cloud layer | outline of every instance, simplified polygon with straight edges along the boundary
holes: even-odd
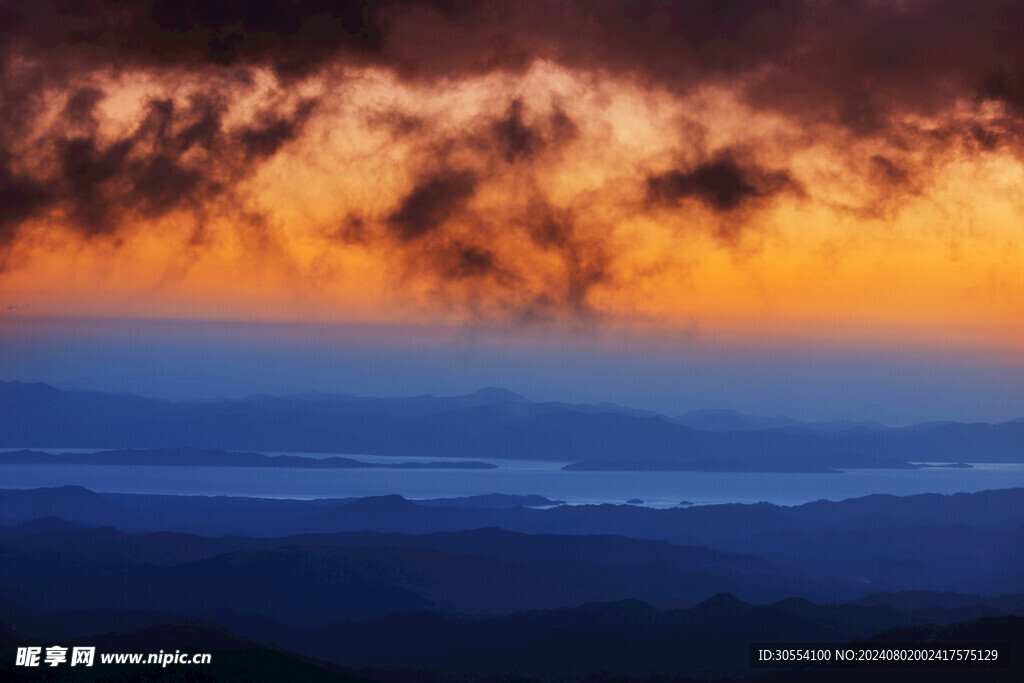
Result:
[[[1021,173],[1024,114],[1024,52],[1011,27],[1024,25],[1024,9],[1016,2],[933,0],[840,2],[793,0],[776,2],[444,1],[138,2],[5,2],[0,20],[0,276],[27,291],[47,283],[46,263],[75,257],[78,267],[106,273],[119,258],[145,262],[153,280],[127,274],[121,288],[141,291],[176,280],[183,288],[245,298],[253,262],[280,287],[317,302],[363,298],[365,307],[392,306],[398,318],[422,309],[432,316],[513,324],[666,315],[680,321],[721,308],[743,316],[744,295],[721,285],[745,268],[769,308],[794,296],[773,264],[857,262],[856,273],[833,287],[836,298],[855,300],[864,265],[878,249],[906,259],[1021,240],[1009,218],[1019,206],[1009,189]],[[1018,301],[1019,286],[1011,284],[1003,300]]]

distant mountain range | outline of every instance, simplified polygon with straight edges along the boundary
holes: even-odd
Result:
[[[424,457],[544,459],[589,463],[582,469],[682,469],[712,471],[818,472],[857,467],[909,468],[913,462],[1024,462],[1024,421],[989,424],[932,423],[905,428],[887,428],[880,424],[839,422],[809,423],[781,418],[756,418],[726,411],[700,411],[675,418],[608,404],[536,403],[504,389],[489,388],[457,397],[368,398],[316,393],[283,397],[257,396],[235,400],[173,402],[120,394],[62,391],[44,384],[0,382],[0,448],[168,449],[185,447],[246,451],[298,451]]]
[[[785,416],[765,417],[750,416],[731,410],[717,410],[703,409],[689,412],[674,418],[675,422],[694,429],[718,432],[767,430],[776,429],[830,433],[839,432],[856,429],[879,430],[888,429],[884,424],[874,421],[866,421],[858,422],[847,420],[820,421],[810,422],[796,420]]]

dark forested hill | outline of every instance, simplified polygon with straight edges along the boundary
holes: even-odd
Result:
[[[411,556],[424,550],[512,564],[487,566],[530,584],[513,564],[541,562],[560,591],[603,599],[609,595],[601,586],[633,587],[624,595],[656,602],[700,598],[708,590],[726,590],[748,597],[855,597],[883,591],[923,590],[989,594],[1024,592],[1024,527],[1021,523],[1024,489],[1012,489],[957,495],[873,496],[837,502],[822,501],[793,507],[733,504],[659,510],[630,505],[560,506],[543,509],[483,506],[421,505],[397,496],[344,500],[276,500],[218,497],[99,494],[77,487],[0,492],[0,522],[15,526],[0,530],[3,546],[26,548],[33,542],[56,539],[40,558],[40,567],[77,550],[117,566],[117,555],[132,549],[137,560],[160,567],[172,559],[197,561],[226,552],[259,552],[285,544],[307,547],[389,548]],[[246,541],[137,533],[156,532],[251,536]],[[80,525],[113,527],[134,533],[81,529]]]

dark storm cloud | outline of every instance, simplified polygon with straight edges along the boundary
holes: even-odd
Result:
[[[980,125],[974,125],[970,127],[970,135],[981,149],[988,151],[995,149],[1000,140],[1000,134],[997,132]]]
[[[445,274],[449,277],[459,279],[485,276],[494,273],[496,269],[496,258],[494,252],[482,247],[456,243],[448,253],[452,257],[445,270]]]
[[[890,159],[881,155],[875,155],[870,158],[870,162],[872,166],[871,175],[877,182],[891,186],[902,186],[907,184],[911,179],[909,171],[901,165]]]
[[[387,219],[388,224],[399,238],[405,241],[411,241],[429,234],[441,227],[454,213],[463,207],[476,191],[478,179],[474,172],[466,170],[458,171],[440,171],[423,177],[402,201],[398,207]]]
[[[498,116],[484,115],[476,125],[470,126],[465,135],[466,142],[476,146],[484,154],[495,155],[509,165],[533,161],[546,156],[551,160],[551,153],[558,151],[578,135],[577,123],[556,104],[551,104],[546,112],[533,105],[528,112],[522,97],[512,98],[504,113]]]
[[[516,99],[511,104],[506,118],[496,121],[492,127],[494,136],[499,145],[505,160],[512,163],[521,158],[529,158],[542,149],[545,143],[542,137],[532,128],[524,123],[522,112],[522,100]]]
[[[866,219],[892,219],[905,207],[908,201],[923,194],[923,188],[927,185],[929,169],[927,164],[915,163],[897,156],[899,150],[894,150],[893,156],[873,155],[867,159],[862,174],[867,180],[867,191],[862,198],[859,205],[843,206],[842,210]]]
[[[324,0],[273,0],[266,2],[183,0],[151,0],[129,3],[112,0],[42,0],[30,4],[4,0],[0,38],[16,51],[50,62],[54,71],[128,64],[193,68],[268,66],[286,79],[307,75],[329,61],[383,65],[409,77],[451,77],[496,70],[522,70],[541,58],[603,73],[626,74],[642,82],[684,91],[698,84],[734,82],[743,86],[750,102],[809,120],[832,122],[861,134],[884,132],[893,125],[892,114],[904,111],[931,113],[945,109],[957,97],[1000,100],[1024,116],[1024,42],[1017,37],[1024,22],[1024,4],[999,0],[920,0],[913,2],[786,0],[687,1],[657,0],[512,0],[498,4],[467,0],[367,0],[359,3]],[[503,129],[507,157],[529,155],[533,138],[513,108]]]
[[[529,223],[529,234],[534,243],[543,247],[562,247],[566,245],[572,236],[572,226],[571,222],[560,220],[549,215],[543,214],[535,221]]]
[[[575,122],[560,108],[556,106],[553,109],[548,119],[549,135],[553,143],[562,143],[575,138],[578,134],[578,128]]]
[[[94,115],[96,107],[104,97],[103,91],[93,87],[83,87],[74,92],[69,98],[67,104],[64,109],[63,116],[67,122],[73,125],[81,125],[91,129],[97,125]]]
[[[345,102],[348,71],[337,66],[375,66],[426,85],[458,90],[460,78],[486,73],[520,74],[541,59],[570,68],[580,88],[617,98],[622,82],[669,97],[690,95],[703,86],[719,86],[756,112],[781,113],[807,135],[793,142],[760,137],[774,159],[819,144],[874,187],[868,200],[888,207],[922,187],[926,157],[905,152],[930,135],[935,148],[957,144],[972,153],[1022,148],[1024,112],[1024,52],[1017,28],[1024,25],[1024,4],[991,0],[913,0],[906,2],[803,0],[507,0],[244,1],[0,0],[0,246],[18,240],[27,221],[50,215],[88,239],[112,237],[179,210],[193,214],[192,246],[203,248],[207,210],[238,211],[236,187],[303,134],[319,103],[299,97],[306,87],[334,103]],[[339,210],[334,240],[385,251],[427,279],[467,289],[489,284],[526,319],[545,319],[565,310],[588,314],[593,290],[616,274],[615,217],[574,198],[553,199],[544,182],[583,132],[592,135],[608,112],[606,102],[572,104],[573,119],[555,103],[512,87],[495,93],[461,128],[432,120],[429,109],[374,104],[366,122],[391,130],[413,179],[402,195],[383,206]],[[619,177],[630,198],[616,188],[593,189],[595,202],[624,201],[643,210],[702,205],[714,213],[721,235],[730,238],[748,228],[750,213],[781,195],[804,196],[802,187],[787,169],[761,167],[742,152],[709,153],[685,141],[668,152],[688,161],[670,169],[639,160]],[[130,86],[141,69],[147,85],[167,86],[136,121],[98,131],[103,89],[128,73]],[[1002,119],[953,120],[946,115],[959,101],[967,112],[984,99],[1006,104]],[[853,136],[877,136],[888,141],[854,159],[842,147]],[[57,126],[43,102],[56,91],[68,94]],[[514,290],[533,276],[548,279],[522,303]],[[227,100],[235,94],[263,96],[267,81],[274,93],[254,106]],[[476,207],[499,193],[507,203],[488,214]],[[937,123],[908,123],[907,113],[934,116]],[[718,143],[745,150],[746,139]],[[175,93],[198,91],[188,103]]]
[[[14,240],[19,224],[33,217],[51,201],[51,195],[48,187],[29,178],[21,177],[12,173],[5,153],[0,149],[0,247]]]
[[[16,170],[13,154],[0,152],[0,242],[12,241],[19,223],[52,210],[61,210],[70,225],[87,239],[132,229],[132,218],[157,218],[177,209],[201,213],[207,203],[231,191],[235,184],[253,172],[255,163],[276,153],[280,147],[299,133],[316,102],[302,101],[292,112],[265,111],[250,125],[234,131],[225,130],[222,119],[225,107],[216,94],[194,95],[187,106],[177,106],[169,99],[153,99],[148,102],[145,115],[131,131],[115,139],[105,139],[95,132],[95,110],[105,95],[96,88],[84,88],[72,93],[63,111],[64,129],[51,133],[34,149],[43,161],[33,177]]]
[[[131,186],[130,195],[137,198],[140,211],[146,217],[159,216],[181,205],[186,197],[190,196],[203,181],[202,175],[199,171],[182,167],[178,161],[164,154],[158,154],[138,164],[135,179]]]
[[[610,65],[617,65],[667,81],[692,79],[708,73],[738,73],[785,55],[795,43],[801,42],[807,29],[808,7],[800,0],[740,0],[724,3],[713,0],[696,0],[689,2],[649,0],[638,2],[592,1],[580,0],[572,6],[585,20],[588,31],[578,33],[580,39],[590,44],[591,59]],[[572,35],[570,26],[565,26],[566,34]]]
[[[383,29],[373,17],[382,2],[336,2],[329,0],[268,0],[254,3],[243,0],[145,0],[138,2],[121,2],[117,0],[44,0],[23,4],[13,0],[4,2],[5,11],[0,30],[10,38],[43,53],[67,49],[89,60],[192,67],[203,66],[267,65],[284,75],[300,75],[341,54],[357,57],[379,54],[383,41]]]
[[[455,136],[446,127],[420,119],[415,126],[387,125],[395,139],[421,150],[420,165],[425,169],[382,221],[385,231],[398,242],[389,241],[389,254],[405,263],[406,273],[432,280],[442,291],[455,292],[473,310],[472,302],[487,299],[508,319],[524,324],[555,320],[568,314],[578,320],[596,316],[588,298],[595,285],[610,282],[613,259],[608,242],[614,225],[591,217],[585,230],[580,228],[576,210],[553,207],[538,176],[578,135],[577,123],[555,102],[545,109],[533,105],[528,110],[522,98],[513,98],[501,114],[481,114]],[[469,202],[484,188],[509,193],[507,205],[476,207]],[[333,236],[349,243],[366,245],[375,241],[363,223],[357,232],[344,227]],[[469,152],[475,161],[473,171],[453,165],[451,160]],[[374,123],[402,121],[402,116],[375,114]]]
[[[737,209],[755,199],[767,198],[797,186],[786,171],[767,171],[753,165],[741,165],[730,154],[726,153],[686,171],[676,169],[650,176],[647,181],[648,195],[653,202],[676,206],[684,199],[696,199],[718,212],[727,212]]]
[[[307,100],[302,102],[291,116],[283,116],[279,114],[265,114],[258,123],[247,127],[238,134],[239,141],[244,145],[247,155],[251,157],[262,158],[273,156],[281,147],[285,143],[294,139],[312,113],[316,105],[316,100]]]
[[[117,195],[131,194],[130,183],[118,189],[113,187],[114,181],[127,182],[129,170],[127,159],[133,147],[132,140],[121,140],[104,148],[99,147],[96,141],[91,138],[75,138],[62,141],[58,155],[59,161],[58,178],[53,181],[54,186],[62,191],[63,196],[70,208],[70,215],[73,221],[87,237],[116,230],[120,227],[112,215],[123,207]]]
[[[812,0],[741,0],[725,3],[714,0],[625,2],[620,0],[519,1],[500,4],[471,4],[455,18],[425,11],[413,14],[392,4],[381,8],[378,16],[386,17],[389,30],[382,53],[396,62],[414,66],[406,71],[422,75],[524,69],[537,57],[606,73],[626,73],[640,81],[683,91],[695,85],[736,80],[745,84],[751,102],[866,132],[888,126],[888,116],[895,110],[931,111],[948,105],[951,97],[998,98],[1018,107],[1024,100],[1024,51],[1012,27],[1024,25],[1024,6],[999,0],[966,4],[957,0],[922,0],[918,2],[819,2]],[[416,38],[436,34],[437,42]]]
[[[608,282],[610,278],[609,267],[612,259],[606,246],[601,241],[592,240],[588,241],[574,241],[563,251],[566,267],[564,300],[574,312],[592,314],[587,294],[597,285]]]
[[[391,30],[382,52],[396,61],[416,64],[415,73],[447,75],[501,69],[518,71],[540,58],[599,73],[627,75],[638,82],[685,93],[697,85],[733,83],[743,88],[747,100],[756,107],[774,109],[809,122],[823,122],[842,126],[859,135],[886,134],[899,123],[893,117],[908,112],[930,115],[947,110],[957,99],[1002,101],[1014,109],[1017,119],[1024,115],[1024,41],[1018,40],[1019,27],[1024,25],[1024,4],[999,0],[920,0],[913,2],[820,2],[816,0],[669,1],[569,0],[562,2],[522,1],[470,8],[455,20],[430,12],[415,15],[416,24],[402,22],[403,14],[392,7],[381,8]],[[442,36],[444,41],[413,40],[424,33]]]
[[[614,226],[588,210],[585,230],[580,228],[576,210],[552,207],[540,177],[578,135],[577,124],[554,102],[545,109],[513,97],[501,111],[476,115],[467,126],[453,129],[435,120],[418,119],[415,125],[405,125],[407,118],[396,113],[372,113],[370,124],[387,128],[395,140],[413,150],[410,157],[421,170],[388,211],[374,219],[350,216],[327,235],[331,240],[368,249],[384,247],[397,278],[426,282],[449,302],[456,302],[472,319],[530,324],[569,318],[580,321],[596,317],[589,296],[596,285],[610,282],[614,258],[608,242]],[[505,196],[505,201],[494,205],[494,190]],[[471,165],[460,165],[456,160],[469,161]],[[473,200],[480,194],[483,206]]]
[[[530,316],[538,320],[546,318],[555,312],[567,310],[577,315],[589,316],[593,313],[588,300],[589,293],[596,285],[608,282],[611,278],[612,250],[608,242],[608,225],[599,225],[595,234],[585,235],[577,226],[578,218],[572,210],[558,210],[546,204],[541,200],[536,200],[524,218],[524,224],[531,241],[540,248],[558,255],[562,263],[558,281],[550,282],[544,296],[532,302]]]

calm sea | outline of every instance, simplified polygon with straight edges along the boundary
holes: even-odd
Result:
[[[323,469],[72,465],[0,465],[0,488],[15,489],[77,485],[99,492],[288,498],[338,498],[398,494],[410,499],[455,497],[489,493],[537,494],[574,504],[597,503],[623,503],[636,498],[653,507],[674,506],[685,500],[696,504],[770,502],[787,506],[821,499],[838,500],[878,493],[898,495],[969,492],[1010,487],[1024,487],[1024,465],[975,463],[973,469],[932,468],[919,470],[862,469],[830,474],[639,472],[572,472],[559,469],[564,463],[545,461],[480,460],[498,465],[494,470],[447,470]],[[308,457],[345,456],[369,462],[400,462],[408,459],[346,454],[288,453]],[[53,452],[93,452],[79,449],[35,449]]]

